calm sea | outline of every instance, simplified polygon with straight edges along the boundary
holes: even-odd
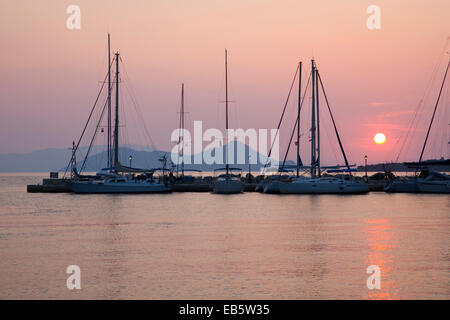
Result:
[[[254,193],[235,195],[218,195],[206,193],[178,193],[158,195],[112,195],[28,194],[25,185],[40,182],[46,174],[0,174],[0,299],[41,299],[299,299],[450,299],[450,197],[446,195],[395,194],[375,193],[351,196],[315,195],[273,195]],[[68,265],[78,265],[81,271],[81,290],[69,290],[66,285]],[[369,290],[366,283],[370,275],[366,272],[369,265],[379,266],[381,274],[381,289]]]

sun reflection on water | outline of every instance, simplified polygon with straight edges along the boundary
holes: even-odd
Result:
[[[395,233],[388,219],[368,219],[364,222],[366,223],[365,232],[368,243],[368,256],[365,262],[367,266],[372,265],[376,265],[380,268],[381,274],[381,288],[371,290],[367,289],[367,294],[364,299],[397,299],[397,286],[392,276],[392,266],[395,258],[393,254],[393,242],[395,238]]]

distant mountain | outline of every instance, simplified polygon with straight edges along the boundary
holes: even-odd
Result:
[[[135,168],[140,168],[149,169],[159,167],[161,166],[161,162],[159,160],[162,156],[167,155],[167,152],[158,150],[148,151],[137,150],[133,148],[126,146],[122,146],[119,151],[119,161],[125,166],[130,166],[129,156],[132,156],[131,166]],[[107,151],[106,150],[92,155],[87,158],[82,171],[87,172],[95,172],[107,167]],[[77,157],[77,168],[80,170],[83,165],[84,157]],[[64,171],[66,167],[60,168],[59,171]]]
[[[238,141],[234,141],[229,148],[234,150],[234,157],[228,160],[230,168],[237,168],[246,171],[249,169],[249,156],[250,154],[251,170],[256,171],[263,168],[267,161],[267,157],[250,148],[249,146]],[[190,157],[190,164],[185,164],[185,169],[192,169],[206,171],[211,171],[225,167],[226,159],[226,146],[203,150],[203,155],[195,155]],[[206,164],[208,158],[216,158],[222,159],[221,164]],[[194,159],[202,157],[204,164],[194,164]],[[290,165],[296,164],[293,161],[289,160],[285,164]],[[274,164],[278,164],[278,161],[273,160]],[[239,153],[243,150],[242,154]],[[255,164],[252,162],[258,162]]]
[[[40,172],[57,171],[61,168],[66,166],[71,156],[71,148],[51,148],[38,150],[28,153],[24,153],[20,154],[18,153],[0,154],[0,172]],[[93,146],[91,152],[94,155],[104,151],[106,155],[106,146],[101,145],[99,146]],[[135,145],[129,145],[129,147],[138,150],[154,150],[154,148]],[[85,154],[87,147],[79,147],[79,154]]]
[[[71,154],[71,149],[58,149],[54,148],[34,151],[30,153],[20,154],[0,154],[0,172],[35,172],[64,171],[69,161]],[[155,149],[155,148],[136,145],[125,145],[120,147],[119,158],[120,162],[126,166],[130,165],[129,155],[132,156],[131,166],[135,168],[143,168],[148,169],[157,168],[162,166],[160,159],[165,154],[168,160],[167,168],[171,166],[171,156],[170,152]],[[248,155],[250,154],[253,160],[259,159],[258,164],[251,164],[251,171],[260,170],[267,159],[241,142],[234,141],[234,159],[233,164],[230,158],[230,167],[248,170]],[[107,154],[106,150],[106,146],[96,146],[91,149],[90,155],[86,160],[83,170],[85,172],[96,172],[106,167]],[[191,164],[185,163],[185,170],[193,169],[204,171],[212,171],[219,168],[223,168],[225,164],[194,164],[194,159],[197,156],[191,156]],[[208,155],[213,157],[222,153],[222,162],[225,163],[225,146],[204,150],[202,155],[196,155],[204,160]],[[77,153],[77,166],[79,170],[83,163],[87,147],[81,147]],[[238,159],[236,150],[244,150],[243,158],[244,164],[236,165]],[[290,160],[285,163],[291,165],[296,164]]]

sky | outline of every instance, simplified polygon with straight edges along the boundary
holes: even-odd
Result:
[[[303,83],[307,79],[312,57],[316,61],[347,154],[351,162],[361,164],[367,154],[370,163],[410,160],[417,160],[449,58],[450,4],[448,0],[419,1],[411,0],[277,1],[251,0],[83,1],[79,0],[13,1],[0,0],[0,68],[0,153],[23,153],[45,148],[65,148],[78,138],[104,78],[107,66],[107,33],[111,34],[112,49],[120,52],[126,74],[120,78],[133,93],[142,114],[133,122],[134,103],[123,94],[124,114],[122,125],[131,132],[141,122],[145,123],[155,147],[168,150],[172,149],[171,134],[178,124],[181,82],[185,84],[186,128],[191,129],[193,120],[202,120],[204,128],[224,128],[224,103],[224,48],[228,50],[230,105],[230,127],[265,129],[276,128],[298,61],[304,62]],[[450,92],[448,84],[444,88],[426,154],[428,158],[449,157],[450,119]],[[331,164],[343,162],[321,97],[323,162]],[[284,153],[296,115],[297,93],[294,89],[280,136],[280,153]],[[301,153],[308,160],[310,101],[308,92],[301,123]],[[69,5],[78,5],[81,11],[80,29],[68,30],[66,22],[70,15],[65,11]],[[365,23],[370,15],[365,11],[369,5],[377,5],[381,10],[380,29],[370,30]],[[130,134],[126,142],[140,144],[148,142],[143,134]],[[376,145],[372,137],[379,132],[386,134],[386,144]]]

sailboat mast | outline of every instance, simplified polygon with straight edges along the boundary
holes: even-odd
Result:
[[[116,96],[115,115],[115,119],[114,140],[114,167],[118,168],[119,160],[119,155],[118,151],[119,147],[119,53],[117,52],[115,53],[116,67]]]
[[[320,121],[319,112],[319,100],[318,79],[318,71],[316,67],[315,72],[315,81],[316,107],[316,112],[317,132],[317,137],[316,135],[317,141],[317,152],[316,161],[317,173],[319,177],[321,176],[320,165],[320,124],[319,119]]]
[[[316,78],[315,73],[315,69],[314,60],[311,60],[312,66],[312,102],[311,123],[311,177],[315,177],[316,172],[315,168],[316,162],[316,138],[315,134],[316,130],[315,109],[315,87],[316,89],[315,82]]]
[[[182,87],[181,108],[181,123],[182,141],[182,146],[181,153],[182,161],[181,166],[182,172],[182,176],[184,176],[184,83],[182,83]]]
[[[226,154],[226,172],[227,176],[229,174],[228,155],[228,85],[227,66],[227,51],[225,48],[225,95],[226,115],[226,146],[225,150]]]
[[[110,35],[108,32],[108,104],[107,125],[107,154],[108,160],[107,158],[108,167],[111,167],[111,70],[110,49]]]
[[[302,67],[302,63],[300,60],[299,65],[299,78],[298,83],[299,81],[298,96],[298,104],[297,123],[297,168],[296,172],[297,176],[299,176],[300,158],[300,119],[301,99],[301,81]]]
[[[420,156],[418,164],[415,171],[416,175],[422,161],[423,154],[426,146],[429,135],[435,115],[440,99],[441,95],[446,79],[448,71],[450,64],[450,60],[449,60],[441,87],[439,93],[434,109],[432,116],[427,132],[425,140],[423,146]]]

